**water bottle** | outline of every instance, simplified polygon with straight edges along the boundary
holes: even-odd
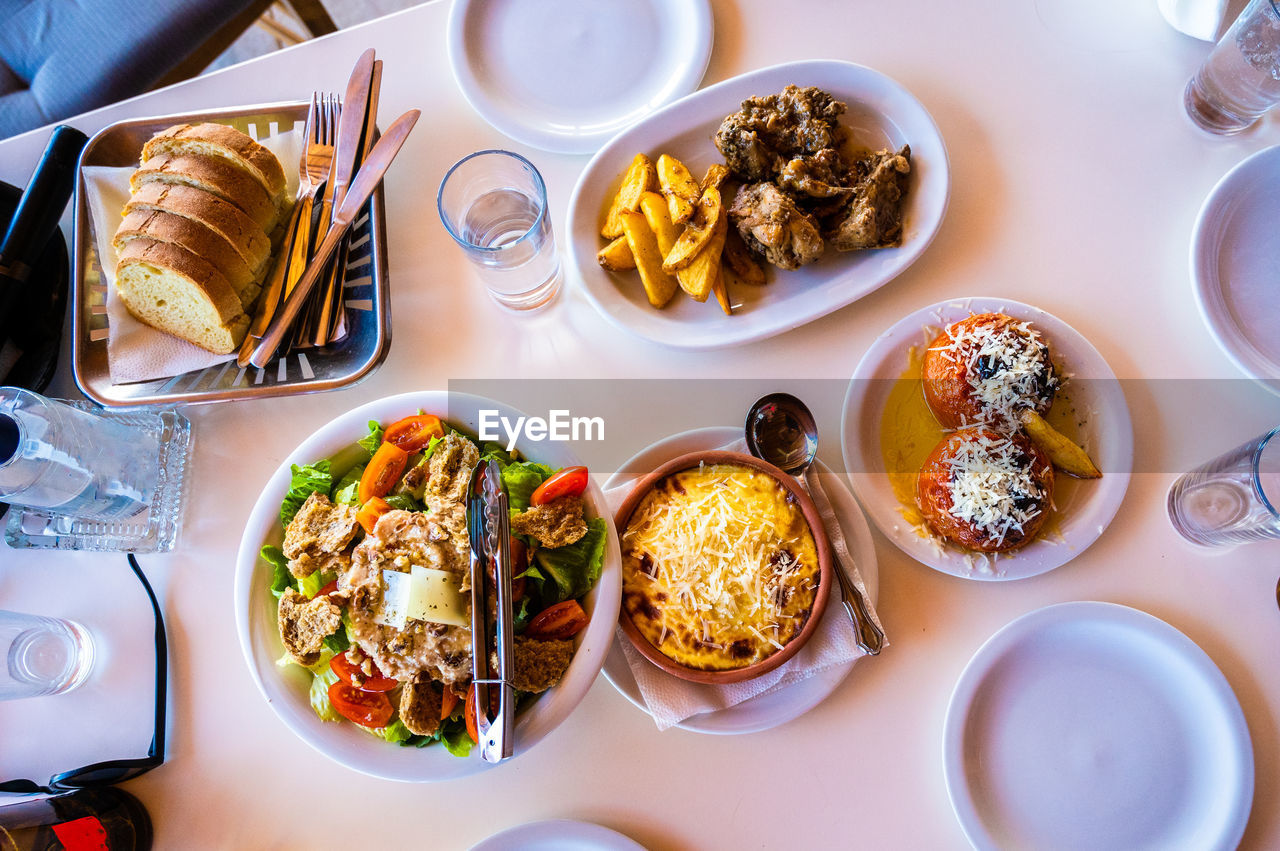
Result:
[[[0,501],[77,517],[107,520],[130,517],[148,508],[157,484],[158,472],[156,461],[159,448],[155,435],[19,388],[0,386]]]

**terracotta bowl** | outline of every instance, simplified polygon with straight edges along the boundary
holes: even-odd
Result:
[[[664,654],[640,633],[623,606],[619,613],[619,625],[636,649],[655,665],[675,677],[696,683],[725,684],[748,680],[779,667],[797,653],[814,633],[825,609],[834,579],[830,546],[817,510],[808,494],[796,480],[777,467],[750,455],[737,452],[715,450],[685,454],[668,461],[639,480],[614,515],[619,536],[624,534],[633,513],[643,498],[658,481],[669,475],[705,464],[734,464],[759,470],[773,477],[796,501],[814,537],[819,565],[819,585],[810,615],[800,633],[782,648],[763,660],[741,668],[715,671],[697,669],[684,666]]]

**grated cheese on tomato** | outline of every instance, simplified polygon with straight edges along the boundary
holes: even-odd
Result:
[[[1017,412],[1029,404],[1034,407],[1058,385],[1047,346],[1040,335],[1028,322],[1020,322],[1009,317],[1002,317],[1002,321],[986,323],[955,322],[945,328],[948,343],[930,348],[953,363],[963,365],[969,389],[983,414],[980,422],[1013,430],[1018,427]]]

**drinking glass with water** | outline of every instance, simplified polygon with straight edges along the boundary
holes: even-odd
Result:
[[[1168,496],[1168,511],[1174,527],[1187,539],[1202,545],[1229,545],[1280,537],[1280,427],[1232,450],[1181,476],[1173,485]]]
[[[518,310],[536,309],[552,301],[561,284],[560,263],[552,231],[544,180],[532,163],[516,153],[498,150],[487,150],[471,154],[454,165],[443,178],[437,198],[439,212],[445,228],[475,266],[490,296],[501,305]]]
[[[1251,0],[1187,85],[1184,95],[1184,104],[1190,118],[1202,129],[1220,135],[1231,135],[1250,127],[1269,109],[1280,102],[1280,0]]]

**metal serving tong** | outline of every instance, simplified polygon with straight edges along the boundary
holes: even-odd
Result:
[[[513,667],[512,567],[510,545],[508,498],[502,487],[498,464],[481,461],[473,472],[468,494],[468,528],[471,548],[472,688],[476,689],[476,720],[481,756],[485,761],[496,763],[512,756],[514,749],[515,692],[511,678]],[[488,566],[494,563],[495,613],[495,639],[497,655],[497,677],[493,676],[489,658],[487,589],[490,583]],[[497,710],[491,719],[491,686],[498,689]]]

